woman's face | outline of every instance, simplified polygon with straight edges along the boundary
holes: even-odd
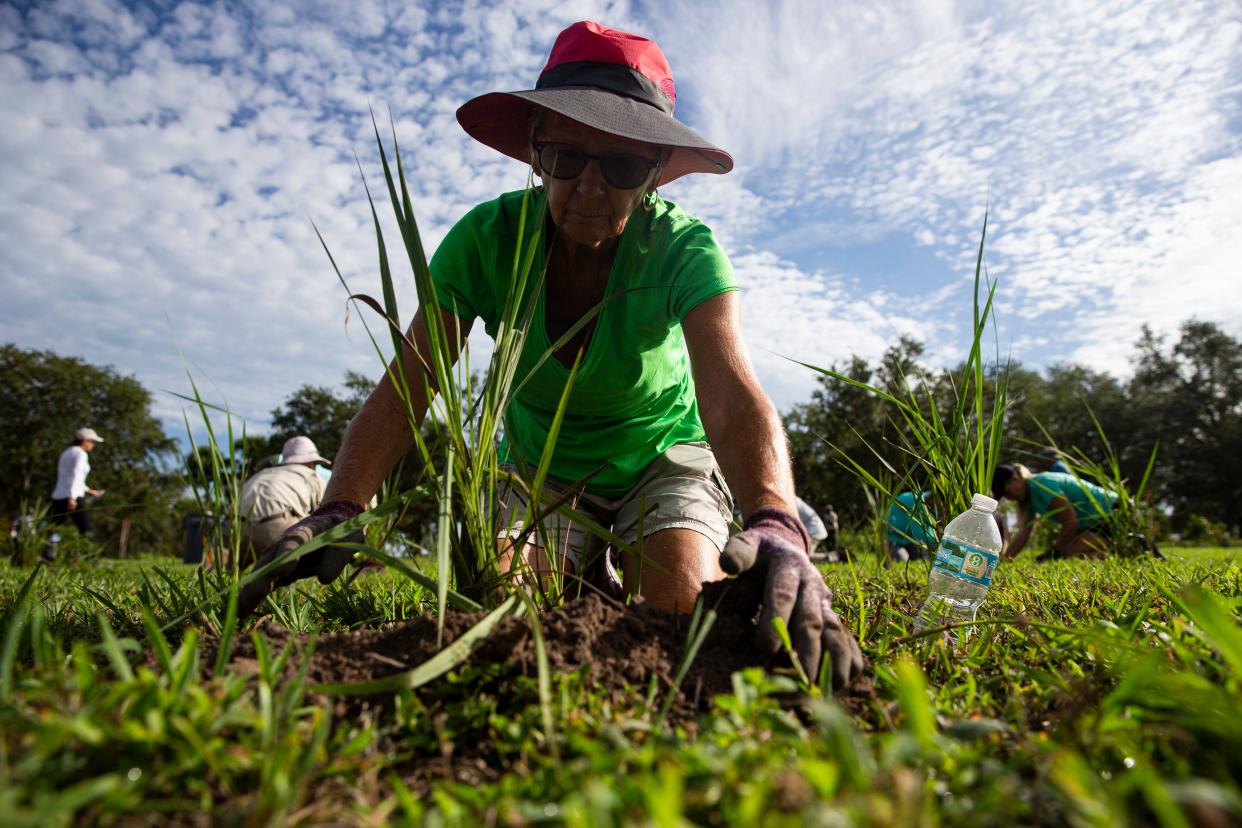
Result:
[[[573,244],[594,248],[621,235],[630,216],[645,194],[652,189],[658,173],[653,169],[640,185],[631,189],[622,189],[608,183],[604,178],[598,160],[589,160],[579,176],[566,180],[554,178],[540,166],[532,147],[532,163],[544,186],[552,219],[562,235]],[[534,132],[534,141],[548,145],[565,144],[592,156],[629,155],[659,161],[659,148],[591,130],[551,112],[544,114]]]
[[[1003,490],[1004,496],[1019,502],[1024,502],[1027,495],[1027,481],[1018,474],[1014,474],[1005,484]]]

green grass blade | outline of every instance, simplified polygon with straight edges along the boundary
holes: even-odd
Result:
[[[13,603],[14,608],[6,625],[3,650],[0,654],[0,699],[7,701],[11,698],[13,671],[22,635],[29,615],[30,605],[27,600],[33,585],[42,568],[36,567],[25,580]]]
[[[548,747],[551,751],[555,763],[559,765],[560,759],[551,694],[551,675],[539,612],[534,600],[526,590],[520,588],[517,593],[525,606],[527,619],[529,624],[536,653],[537,681],[541,715]]]
[[[439,504],[437,543],[437,647],[442,646],[445,615],[447,607],[447,593],[451,576],[450,544],[454,526],[453,503],[454,446],[451,442],[447,448],[447,453]]]
[[[394,692],[401,688],[416,689],[443,675],[464,661],[491,633],[497,624],[509,616],[519,614],[514,611],[520,601],[516,595],[511,595],[495,609],[459,637],[421,665],[412,669],[395,675],[369,681],[354,683],[340,683],[311,685],[311,691],[322,693],[348,695],[363,695]]]

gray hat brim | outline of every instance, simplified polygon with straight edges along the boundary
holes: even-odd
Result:
[[[527,114],[533,105],[558,114],[586,127],[623,138],[672,150],[658,183],[662,185],[690,173],[725,174],[733,169],[733,160],[730,155],[672,116],[644,103],[613,93],[590,87],[559,87],[546,89],[489,93],[472,99],[457,110],[457,119],[465,131],[478,141],[524,163],[531,163]]]

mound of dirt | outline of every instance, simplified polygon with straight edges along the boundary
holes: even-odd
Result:
[[[556,673],[570,673],[587,664],[596,689],[620,700],[628,689],[645,690],[654,675],[662,690],[670,687],[686,646],[689,616],[657,612],[640,603],[626,607],[595,595],[586,595],[540,617],[550,669]],[[443,644],[437,647],[436,618],[430,615],[376,629],[357,630],[321,636],[315,641],[308,678],[311,684],[350,683],[385,677],[420,665],[481,620],[482,614],[447,611]],[[767,660],[754,651],[754,609],[737,606],[728,594],[718,590],[708,605],[715,602],[718,616],[681,687],[681,696],[674,712],[675,720],[689,720],[709,707],[711,696],[731,690],[731,673],[752,666],[767,666]],[[504,619],[471,655],[466,664],[510,663],[523,675],[536,676],[536,651],[529,623],[521,617]],[[257,628],[276,652],[292,641],[298,651],[306,648],[309,637],[264,621]],[[248,639],[241,639],[233,655],[234,666],[246,670],[255,659],[254,646]],[[291,678],[301,664],[292,658],[286,670]]]
[[[662,700],[673,682],[687,643],[689,616],[660,613],[640,603],[627,607],[590,594],[540,616],[549,667],[555,673],[571,673],[587,665],[593,692],[603,694],[619,706],[644,693],[655,676]],[[443,646],[437,647],[436,619],[429,615],[381,628],[344,632],[316,638],[307,680],[313,684],[351,683],[386,677],[418,666],[470,629],[483,615],[451,611],[446,614]],[[754,647],[756,597],[722,584],[708,585],[704,594],[718,616],[681,686],[668,721],[692,730],[699,715],[709,710],[714,696],[732,691],[732,673],[753,666],[773,667]],[[520,675],[537,676],[536,649],[527,619],[507,618],[475,650],[464,664],[484,665],[507,664]],[[469,747],[459,746],[452,757],[423,757],[406,769],[407,780],[420,790],[434,777],[450,776],[464,782],[481,782],[494,777],[500,769],[487,764]],[[373,720],[392,700],[382,696],[312,699],[333,706],[338,716],[357,723]],[[292,642],[296,650],[305,651],[309,637],[264,621],[257,627],[275,653]],[[239,640],[232,659],[234,669],[258,671],[253,644],[248,638]],[[870,695],[870,680],[864,679],[851,692],[855,705]],[[302,663],[293,657],[285,669],[291,679]]]

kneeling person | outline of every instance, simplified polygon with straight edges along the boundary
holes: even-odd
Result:
[[[890,560],[897,562],[926,558],[936,550],[938,542],[934,519],[927,502],[930,493],[926,491],[916,493],[911,491],[898,494],[890,508],[888,518],[888,539]]]
[[[393,364],[347,428],[325,503],[277,545],[289,549],[356,516],[411,443],[411,420],[420,424],[427,411],[432,328],[456,333],[441,356],[452,363],[476,322],[493,338],[506,328],[505,307],[529,308],[514,374],[520,378],[506,404],[501,459],[516,469],[538,469],[550,434],[558,427],[554,453],[545,465],[549,487],[572,499],[569,487],[582,486],[576,505],[634,550],[621,556],[625,591],[641,595],[654,609],[690,612],[704,583],[741,573],[762,587],[764,615],[756,632],[763,650],[775,654],[782,646],[771,619],[783,620],[806,672],[814,680],[825,649],[831,656],[833,686],[844,686],[863,669],[858,643],[832,609],[831,592],[809,558],[811,540],[797,517],[792,474],[779,412],[760,387],[741,334],[739,286],[726,255],[707,225],[658,195],[658,188],[691,173],[728,173],[733,159],[674,117],[675,89],[668,63],[654,41],[584,20],[561,32],[534,89],[480,95],[458,109],[458,120],[472,138],[531,167],[532,188],[500,195],[473,208],[447,233],[428,266],[440,307],[421,306],[409,328],[404,360]],[[582,531],[552,522],[530,543],[522,500],[506,495],[496,561],[501,572],[576,575],[590,564]],[[238,614],[251,612],[275,586],[313,575],[326,584],[339,575],[353,551],[342,546],[315,550],[246,584]],[[514,281],[515,247],[532,224],[548,234],[527,251],[535,279]],[[730,491],[737,497],[746,529],[730,539]],[[399,394],[395,379],[404,368],[408,399]]]
[[[287,440],[283,447],[281,464],[263,469],[244,482],[241,499],[241,510],[245,523],[241,553],[244,561],[253,561],[274,544],[286,530],[315,510],[323,499],[326,484],[314,468],[319,464],[330,465],[329,461],[319,454],[315,445],[308,437],[299,435]]]
[[[1064,473],[1048,472],[1032,475],[1024,465],[999,465],[995,471],[992,486],[993,495],[999,500],[1004,496],[1016,501],[1019,507],[1019,529],[1007,551],[1009,557],[1016,556],[1029,540],[1039,517],[1051,514],[1060,525],[1051,549],[1040,556],[1040,560],[1061,557],[1100,557],[1106,552],[1110,517],[1118,495],[1099,486]]]

